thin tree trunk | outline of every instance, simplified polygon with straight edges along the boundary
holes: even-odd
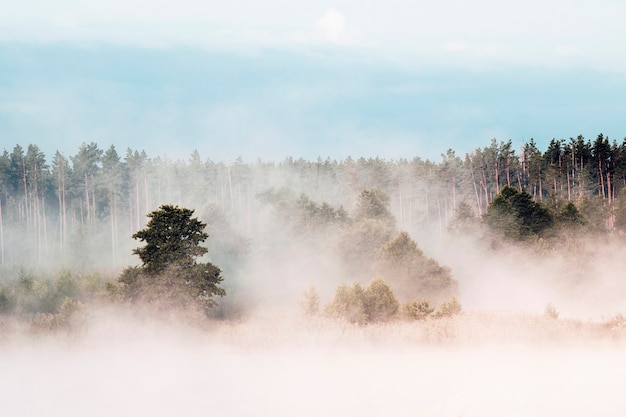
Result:
[[[2,203],[0,199],[0,251],[1,255],[0,259],[2,264],[6,263],[5,262],[4,240],[3,222]]]
[[[136,230],[140,230],[141,228],[140,213],[140,199],[139,194],[140,196],[139,189],[139,182],[140,181],[136,180],[136,197],[136,220],[137,222],[136,226]]]
[[[570,177],[570,173],[568,168],[567,173],[567,195],[568,201],[571,201],[571,194]]]
[[[598,167],[600,180],[600,184],[601,192],[599,195],[604,198],[606,198],[605,189],[604,179],[604,175],[602,171],[602,167],[601,160],[598,160]]]
[[[145,202],[146,212],[148,212],[150,211],[150,207],[149,190],[146,174],[144,172],[144,184]]]
[[[482,217],[482,209],[480,201],[480,199],[476,183],[473,167],[470,160],[470,172],[471,170],[472,181],[474,188],[477,206],[478,212]]]

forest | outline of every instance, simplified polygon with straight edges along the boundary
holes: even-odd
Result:
[[[73,156],[66,157],[58,152],[49,159],[35,144],[5,149],[0,158],[0,196],[1,264],[8,265],[77,261],[85,267],[114,267],[127,263],[127,245],[131,235],[145,225],[147,213],[164,203],[170,203],[216,213],[238,233],[258,246],[265,238],[259,209],[273,192],[275,196],[289,192],[308,200],[350,213],[355,209],[358,197],[363,190],[378,190],[388,196],[390,210],[401,229],[412,233],[424,229],[442,235],[447,230],[458,206],[465,202],[476,216],[481,217],[505,185],[530,194],[533,200],[555,213],[572,201],[594,231],[608,234],[621,233],[626,225],[626,206],[619,193],[626,184],[626,140],[619,144],[600,134],[595,140],[587,140],[580,136],[566,140],[552,140],[545,151],[539,150],[532,139],[519,150],[514,149],[511,141],[491,143],[461,157],[451,149],[436,162],[419,158],[395,160],[368,158],[337,160],[320,158],[316,161],[288,158],[280,162],[254,161],[215,162],[194,151],[188,160],[171,160],[164,156],[151,157],[143,150],[126,149],[123,156],[112,146],[104,150],[95,143],[84,143]],[[88,247],[98,247],[97,256],[87,251]]]
[[[462,311],[464,279],[454,267],[450,242],[463,242],[470,237],[486,258],[503,257],[512,249],[523,251],[522,257],[562,258],[560,274],[569,280],[558,285],[579,285],[590,272],[580,264],[601,246],[585,243],[590,239],[620,249],[626,220],[626,146],[600,134],[593,140],[583,138],[553,139],[543,152],[532,139],[515,150],[511,140],[492,142],[461,157],[450,148],[439,160],[360,158],[306,160],[290,158],[280,161],[214,161],[194,151],[187,160],[149,156],[145,150],[126,149],[121,155],[115,147],[101,148],[96,142],[83,143],[74,155],[66,156],[58,152],[49,159],[36,144],[5,149],[0,158],[0,311],[16,313],[47,325],[92,299],[114,299],[121,297],[124,285],[116,280],[122,268],[138,264],[132,253],[137,243],[131,238],[148,223],[147,214],[166,204],[191,208],[207,227],[208,238],[205,258],[223,271],[225,295],[212,314],[221,317],[237,316],[260,300],[274,302],[304,298],[305,310],[312,314],[320,310],[320,296],[328,301],[324,312],[358,323],[378,321],[400,313],[413,318],[444,316]],[[559,317],[553,305],[546,306],[546,314]]]

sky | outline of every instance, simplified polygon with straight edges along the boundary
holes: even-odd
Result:
[[[383,157],[391,159],[420,157],[436,160],[451,147],[461,156],[475,148],[488,146],[491,140],[512,141],[517,149],[532,138],[544,149],[551,138],[564,139],[581,135],[593,140],[600,132],[619,143],[626,134],[626,56],[624,52],[626,3],[618,0],[529,0],[524,2],[443,0],[438,2],[327,0],[210,1],[112,0],[106,2],[26,0],[4,4],[0,9],[0,135],[4,149],[35,143],[49,155],[58,150],[70,157],[83,142],[97,142],[102,148],[145,149],[149,154],[185,158],[194,150],[213,160],[307,158]]]

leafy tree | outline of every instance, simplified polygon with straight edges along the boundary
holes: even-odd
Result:
[[[473,209],[467,202],[463,201],[458,206],[454,212],[454,216],[448,227],[449,230],[453,232],[462,233],[469,232],[477,226],[479,220],[475,213]]]
[[[334,297],[331,303],[326,306],[326,313],[331,316],[345,319],[352,323],[365,323],[367,319],[364,309],[363,302],[363,295],[364,291],[361,285],[356,283],[351,287],[344,285],[340,285],[337,289]]]
[[[402,232],[383,245],[378,255],[377,264],[377,274],[390,277],[390,282],[397,291],[409,299],[426,296],[437,298],[455,293],[457,284],[453,278],[449,269],[440,265],[433,259],[426,256],[407,232]]]
[[[561,209],[556,216],[556,222],[560,225],[564,227],[579,227],[588,224],[587,220],[584,216],[578,209],[574,203],[570,201],[564,206]]]
[[[390,212],[388,208],[390,200],[389,196],[385,193],[376,189],[370,190],[363,190],[358,199],[356,215],[356,220],[373,219],[382,220],[388,222],[391,227],[395,226],[395,218]]]
[[[199,245],[209,237],[204,231],[206,224],[193,217],[194,210],[169,205],[165,205],[147,215],[150,219],[146,227],[133,235],[134,239],[144,241],[146,245],[132,251],[144,262],[141,267],[127,268],[118,279],[123,284],[126,297],[131,299],[160,303],[165,306],[184,306],[189,300],[205,308],[209,308],[215,305],[214,296],[225,296],[225,291],[217,285],[222,282],[221,271],[218,267],[210,263],[196,263],[196,258],[205,254],[207,249]]]
[[[533,201],[531,196],[524,191],[520,191],[512,187],[505,186],[489,206],[485,219],[486,223],[494,230],[512,239],[522,239],[533,235],[537,235],[553,226],[553,217],[549,210],[543,206]]]
[[[176,263],[188,266],[195,264],[194,258],[204,255],[208,250],[199,245],[209,237],[203,230],[207,225],[196,218],[192,218],[193,210],[171,205],[163,205],[157,210],[147,215],[151,219],[145,229],[136,232],[132,237],[138,240],[146,242],[146,246],[136,249],[132,252],[140,257],[145,269],[151,272],[160,272],[170,265]]]
[[[396,314],[399,308],[399,303],[391,289],[382,278],[374,278],[363,294],[363,303],[364,309],[367,319],[371,322],[388,320]]]
[[[356,212],[354,218],[343,231],[340,241],[340,251],[350,272],[356,274],[371,276],[377,253],[382,245],[390,239],[396,231],[394,217],[389,210],[389,196],[380,190],[363,190],[358,198]]]

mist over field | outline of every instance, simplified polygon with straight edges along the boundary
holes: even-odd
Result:
[[[188,160],[171,160],[128,149],[122,158],[114,147],[103,150],[95,142],[83,144],[74,156],[57,153],[51,161],[34,144],[1,155],[0,400],[11,415],[83,416],[320,415],[552,416],[557,415],[620,415],[626,404],[619,387],[626,372],[624,343],[626,334],[626,285],[623,280],[626,218],[621,188],[626,181],[619,155],[624,146],[615,144],[605,169],[596,169],[604,136],[593,142],[578,139],[591,154],[577,154],[576,140],[558,142],[558,159],[527,146],[519,154],[506,142],[496,143],[460,158],[450,149],[441,161],[366,159],[214,162],[195,151]],[[199,244],[208,251],[193,252],[194,266],[216,266],[220,275],[207,292],[189,294],[194,279],[178,282],[180,267],[153,274],[147,243],[133,234],[158,230],[157,214],[186,207],[209,237]]]
[[[624,416],[626,365],[626,105],[625,2],[612,0],[498,2],[491,0],[429,2],[333,0],[204,1],[112,0],[104,2],[19,0],[0,6],[0,415],[23,417],[368,416],[486,417],[520,416]]]

